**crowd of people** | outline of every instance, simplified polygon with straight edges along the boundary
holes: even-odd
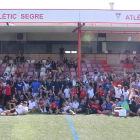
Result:
[[[136,116],[140,114],[140,100],[139,96],[140,88],[140,75],[136,73],[126,74],[119,76],[112,72],[105,72],[103,73],[96,70],[98,69],[94,69],[94,75],[91,77],[87,71],[81,78],[75,76],[70,73],[65,73],[64,71],[65,67],[71,68],[72,67],[77,68],[77,62],[70,60],[68,61],[66,57],[61,63],[53,61],[51,58],[48,58],[44,64],[42,60],[34,63],[34,76],[27,78],[26,72],[21,72],[16,69],[20,63],[25,64],[26,62],[23,55],[17,56],[19,60],[16,60],[16,57],[14,58],[15,72],[8,75],[4,74],[0,79],[0,95],[1,115],[8,115],[27,114],[27,112],[36,112],[52,114],[70,114],[74,115],[78,113],[93,114],[97,113],[102,114],[114,114],[115,108],[118,107],[122,107],[127,111],[127,115],[131,115]],[[3,63],[7,63],[8,65],[9,56],[5,56]],[[44,75],[40,75],[41,68],[45,68],[43,69]]]

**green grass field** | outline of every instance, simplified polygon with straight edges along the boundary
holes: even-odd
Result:
[[[67,119],[66,115],[55,115],[35,114],[27,114],[29,115],[9,116],[0,116],[0,140],[74,140],[74,137]],[[128,118],[120,117],[122,118],[117,117],[101,115],[86,115],[81,114],[73,116],[68,115],[78,136],[80,140],[122,140],[127,139],[131,140],[140,139],[140,118],[138,117],[126,117]]]

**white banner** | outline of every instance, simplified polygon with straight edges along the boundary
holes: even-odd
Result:
[[[50,10],[24,10],[20,9],[22,10],[0,10],[0,22],[98,22],[105,23],[103,22],[110,23],[140,23],[140,11],[128,11],[102,10]]]
[[[0,22],[79,22],[79,11],[77,10],[0,10]]]
[[[140,23],[140,11],[123,11],[107,10],[80,10],[80,21],[83,22],[102,22],[117,23]]]

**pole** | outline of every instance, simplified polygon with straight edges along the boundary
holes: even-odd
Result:
[[[80,79],[81,75],[81,23],[79,23],[78,30],[78,76]]]

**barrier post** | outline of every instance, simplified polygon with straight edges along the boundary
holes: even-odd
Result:
[[[80,79],[81,75],[81,23],[79,23],[78,30],[78,76]]]

